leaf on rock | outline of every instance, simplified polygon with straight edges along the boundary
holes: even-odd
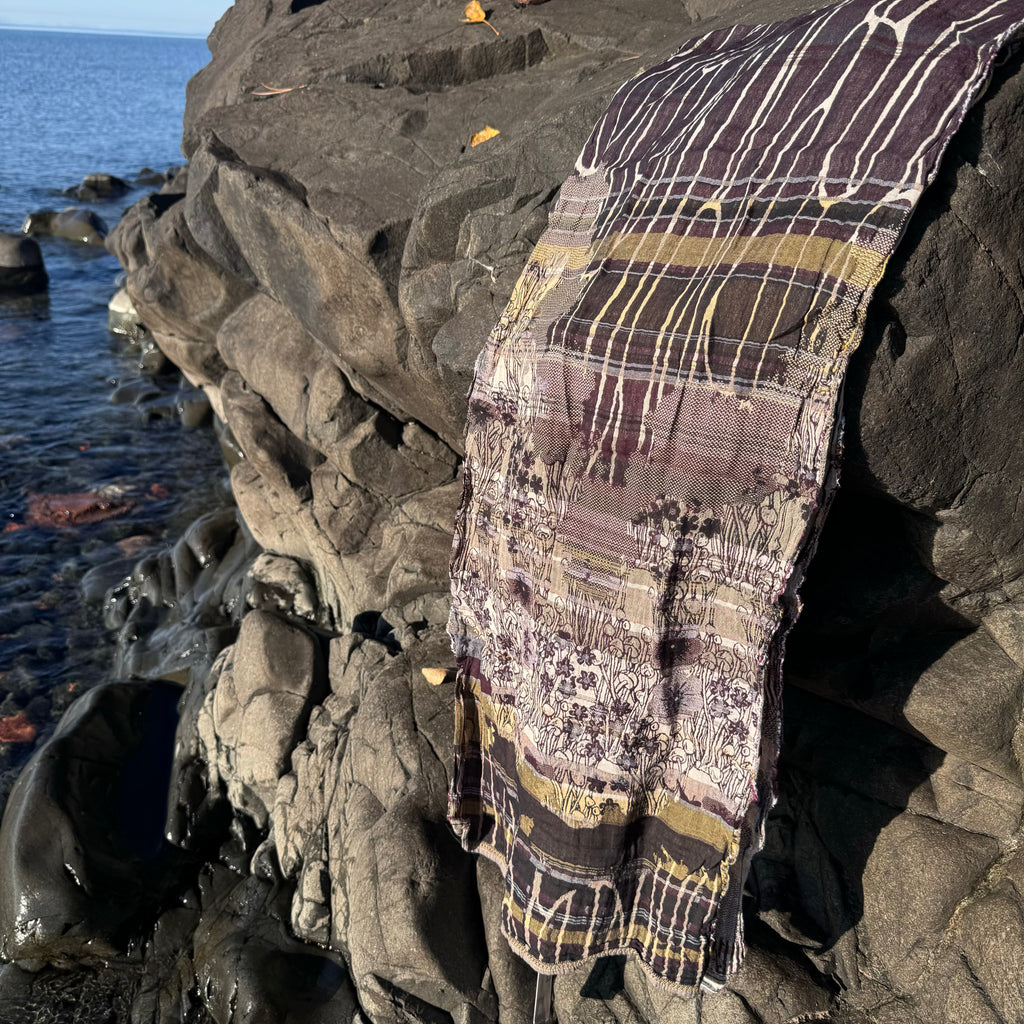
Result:
[[[485,23],[496,35],[500,35],[497,29],[488,21],[484,10],[478,0],[472,0],[466,6],[464,10],[465,17],[462,19],[464,23]]]
[[[422,674],[430,685],[435,686],[441,685],[448,679],[448,670],[444,668],[436,667],[421,668]]]
[[[262,82],[260,84],[262,91],[251,90],[250,94],[256,96],[272,96],[279,95],[307,88],[306,84],[289,87],[271,87]]]
[[[487,125],[484,129],[471,135],[470,146],[474,147],[500,134],[499,130]]]

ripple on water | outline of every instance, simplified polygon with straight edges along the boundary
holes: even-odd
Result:
[[[138,351],[106,330],[106,304],[114,290],[119,266],[110,254],[53,239],[40,239],[50,278],[50,294],[41,302],[0,301],[0,565],[0,723],[25,715],[35,728],[35,738],[0,743],[0,809],[21,766],[76,696],[110,677],[115,652],[114,637],[103,625],[103,607],[81,599],[80,584],[90,570],[117,577],[148,551],[166,547],[194,518],[225,503],[229,491],[219,447],[208,424],[188,431],[172,413],[191,390],[176,371],[147,376],[140,371]],[[37,511],[49,507],[38,495],[95,494],[125,509],[113,518],[47,525]],[[28,736],[11,726],[6,735]],[[121,388],[121,401],[110,399]]]

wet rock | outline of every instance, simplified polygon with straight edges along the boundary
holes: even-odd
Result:
[[[133,971],[122,971],[109,967],[97,969],[87,968],[68,969],[46,968],[36,971],[27,971],[14,964],[5,964],[0,969],[0,1024],[72,1024],[84,1020],[105,1024],[114,1021],[128,1021],[133,990],[137,981]]]
[[[68,189],[66,194],[81,201],[90,202],[98,200],[121,197],[130,190],[131,186],[119,177],[106,173],[99,172],[86,175],[81,184]]]
[[[0,892],[0,945],[4,958],[32,968],[42,964],[96,963],[126,955],[134,938],[151,925],[165,896],[177,883],[188,862],[163,839],[164,811],[180,688],[167,682],[106,684],[88,692],[69,709],[53,737],[36,752],[15,785],[0,828],[0,858],[5,882]]]
[[[334,1024],[341,1021],[365,1024],[343,958],[295,940],[287,929],[288,892],[254,876],[239,881],[223,869],[215,870],[206,886],[202,917],[193,938],[193,969],[203,1005],[217,1024]]]
[[[237,522],[235,509],[230,507],[205,514],[195,521],[173,548],[143,558],[106,594],[104,614],[107,627],[119,631],[115,669],[123,676],[187,680],[192,673],[205,674],[220,651],[234,641],[244,608],[248,569],[257,552],[250,534]]]
[[[61,211],[41,210],[30,213],[22,225],[22,233],[34,236],[50,236],[63,238],[91,246],[104,247],[108,229],[102,218],[87,208],[71,206]]]
[[[27,504],[26,523],[36,526],[67,527],[78,526],[98,522],[125,514],[134,507],[135,501],[121,496],[86,492],[69,494],[37,494],[29,495]]]
[[[108,303],[108,329],[113,333],[132,339],[138,338],[144,331],[137,312],[126,290],[122,287],[115,294]]]
[[[11,295],[30,295],[44,292],[48,285],[48,279],[38,242],[18,235],[0,232],[0,297]]]

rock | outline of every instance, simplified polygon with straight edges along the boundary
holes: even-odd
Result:
[[[181,193],[171,191],[153,196],[132,208],[110,236],[109,248],[130,271],[126,287],[130,298],[163,352],[180,368],[192,384],[207,388],[217,414],[221,415],[217,386],[226,369],[215,344],[216,331],[229,314],[252,293],[245,283],[223,273],[195,243],[182,218]],[[176,179],[167,189],[179,187]]]
[[[375,1022],[397,1022],[409,1019],[438,1019],[441,1011],[458,1019],[495,1020],[498,998],[486,976],[486,951],[471,859],[461,852],[443,819],[447,789],[447,775],[438,754],[450,738],[450,696],[423,680],[419,656],[436,661],[446,647],[444,635],[437,630],[417,648],[417,660],[387,655],[385,646],[353,637],[331,641],[332,693],[311,717],[306,740],[295,749],[292,771],[281,779],[273,816],[273,837],[284,873],[298,880],[291,921],[298,934],[346,952],[361,1003]]]
[[[122,196],[130,190],[131,186],[119,177],[106,173],[92,173],[85,176],[81,184],[68,189],[66,194],[81,201],[89,202],[104,199],[117,198]]]
[[[156,171],[148,167],[142,167],[133,180],[135,185],[140,186],[163,186],[169,179],[173,177],[173,173],[165,173]]]
[[[99,493],[76,493],[72,494],[33,494],[28,496],[26,522],[31,525],[40,526],[67,527],[84,525],[123,515],[132,509],[135,504],[133,500],[119,496]]]
[[[337,1022],[365,1024],[343,959],[295,940],[287,931],[287,890],[276,889],[256,876],[237,881],[222,867],[207,886],[209,904],[204,899],[203,914],[194,935],[193,969],[203,1005],[216,1024],[330,1024]]]
[[[134,340],[138,338],[144,330],[136,310],[126,290],[122,287],[117,291],[108,304],[108,329],[113,333],[121,335]]]
[[[5,881],[0,893],[0,947],[4,958],[32,968],[42,964],[96,963],[126,955],[133,939],[151,925],[167,893],[173,890],[188,862],[163,839],[164,811],[180,688],[167,682],[106,684],[93,689],[72,705],[52,738],[36,751],[13,789],[0,829],[0,859]]]
[[[335,361],[282,305],[263,295],[255,295],[224,321],[217,334],[217,348],[228,367],[239,372],[249,388],[260,396],[290,432],[325,456],[331,458],[337,445],[359,423],[373,414],[374,408],[353,392]]]
[[[256,559],[249,571],[250,586],[247,601],[250,607],[278,614],[285,619],[296,619],[311,625],[320,621],[321,612],[315,585],[307,570],[296,560],[264,553]]]
[[[461,855],[442,822],[451,731],[450,684],[431,687],[419,669],[446,667],[447,568],[467,391],[476,359],[588,131],[621,81],[689,35],[741,21],[770,21],[814,6],[801,0],[643,2],[626,16],[617,0],[491,10],[499,35],[410,0],[332,4],[238,0],[211,35],[212,62],[189,83],[184,146],[191,166],[128,213],[110,239],[128,273],[127,290],[158,343],[206,393],[234,434],[232,485],[246,525],[267,554],[251,572],[250,605],[285,630],[330,630],[329,695],[266,689],[265,736],[245,720],[268,650],[239,670],[238,648],[222,656],[209,680],[192,679],[183,714],[171,831],[248,871],[266,831],[293,892],[289,921],[298,936],[344,954],[360,1001],[376,1020],[530,1020],[533,978],[497,932],[500,877]],[[1016,507],[1024,455],[1016,424],[1024,360],[1021,264],[1024,78],[1020,50],[1002,60],[983,101],[965,122],[880,286],[846,386],[847,452],[841,486],[801,593],[806,611],[789,641],[779,801],[750,881],[748,962],[727,993],[701,1000],[703,1021],[765,1024],[827,1017],[839,1024],[923,1024],[1017,1019],[1019,873],[1013,861],[1024,803],[1023,645],[1024,551]],[[613,960],[557,979],[560,1020],[692,1024],[698,1005],[651,987],[633,963]],[[202,572],[183,550],[169,578],[180,599]],[[164,601],[159,559],[135,586]],[[501,134],[474,149],[468,136],[487,123]],[[260,82],[304,88],[259,98]]]
[[[1020,270],[1015,261],[1016,241],[1024,227],[1024,200],[1017,185],[1024,160],[1024,144],[1015,128],[1024,109],[1024,78],[1019,50],[997,68],[984,99],[966,117],[888,270],[872,308],[862,352],[850,368],[850,469],[859,485],[879,490],[908,510],[911,540],[934,575],[947,582],[942,599],[974,621],[983,610],[1006,599],[1024,571],[1024,543],[1018,532],[1005,529],[1013,517],[1024,452],[1014,429],[1018,406],[1016,384],[1024,373],[1024,353],[1012,340],[1024,334],[1024,315],[1019,302]]]
[[[994,884],[989,892],[963,909],[956,923],[957,938],[963,947],[970,980],[987,994],[987,1008],[998,1020],[1024,1019],[1024,855],[1018,852],[1000,873],[1002,877]]]
[[[59,212],[47,210],[36,211],[29,214],[22,226],[22,232],[27,235],[60,237],[92,246],[104,247],[108,227],[99,216],[87,208],[71,206]]]
[[[31,295],[46,291],[48,278],[38,243],[31,239],[0,231],[0,296],[15,295]]]
[[[287,771],[289,755],[306,728],[310,713],[327,686],[321,656],[311,635],[267,613],[253,609],[243,618],[237,641],[220,668],[215,688],[207,699],[203,713],[208,718],[200,724],[201,735],[208,736],[207,749],[232,805],[252,817],[259,826],[265,825],[276,794],[279,778]]]

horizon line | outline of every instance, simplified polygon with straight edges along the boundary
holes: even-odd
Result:
[[[55,26],[10,23],[0,21],[0,30],[52,32],[61,32],[73,34],[87,34],[138,37],[151,37],[185,39],[206,40],[209,34],[202,35],[158,30],[138,30],[130,31],[122,30],[118,31],[104,28]]]

